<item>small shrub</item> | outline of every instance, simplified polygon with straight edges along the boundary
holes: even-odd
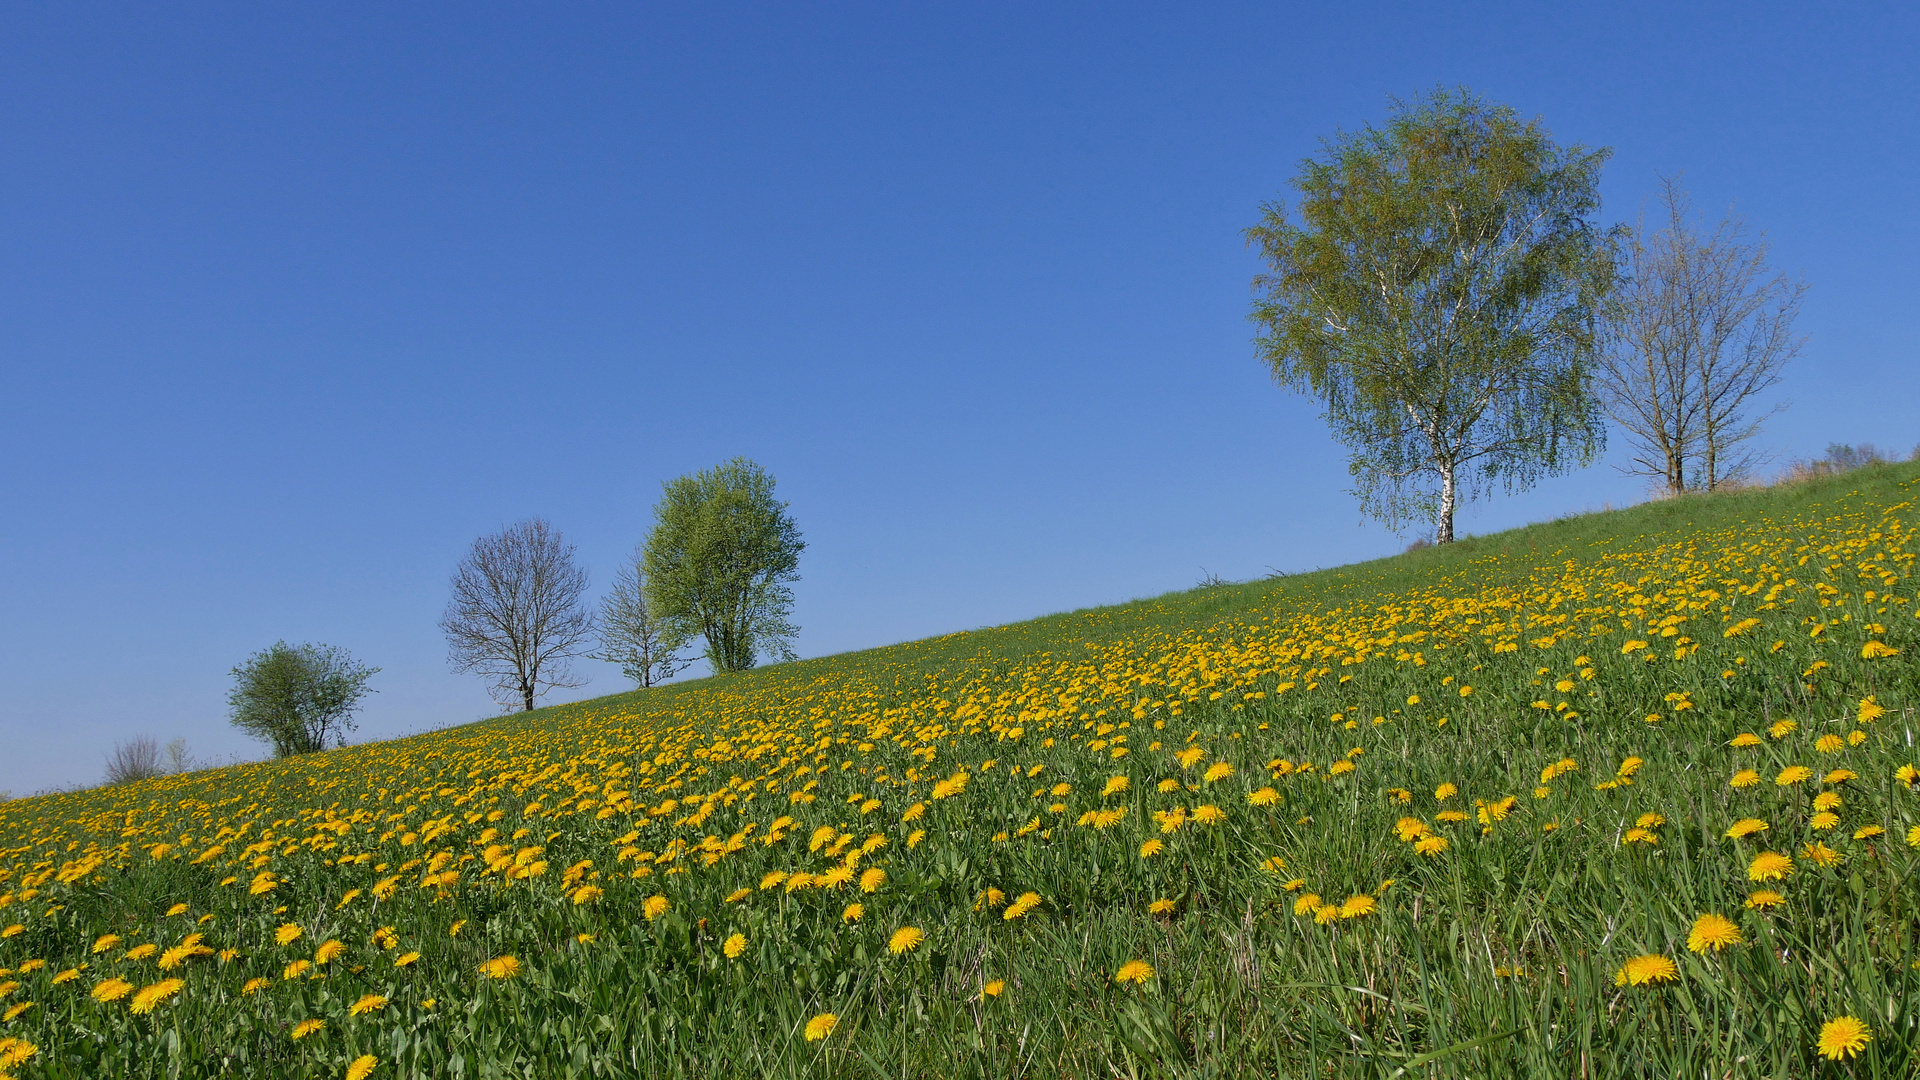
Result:
[[[163,774],[161,747],[151,736],[140,735],[126,741],[117,743],[107,759],[106,782],[115,785],[153,778]]]

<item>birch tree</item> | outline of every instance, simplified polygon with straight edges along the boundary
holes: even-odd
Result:
[[[1437,543],[1452,542],[1457,507],[1498,487],[1513,491],[1591,461],[1604,445],[1604,428],[1590,382],[1599,342],[1599,314],[1614,277],[1607,238],[1593,220],[1606,150],[1557,145],[1539,122],[1463,91],[1439,91],[1394,106],[1388,124],[1328,139],[1292,180],[1298,201],[1265,203],[1262,222],[1245,233],[1269,268],[1254,280],[1258,354],[1282,386],[1318,398],[1334,434],[1349,449],[1349,468],[1363,509],[1395,528],[1414,521],[1430,527]]]

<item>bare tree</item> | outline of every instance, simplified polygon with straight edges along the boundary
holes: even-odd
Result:
[[[197,763],[190,751],[187,740],[183,737],[176,737],[165,746],[166,767],[168,771],[176,775],[191,771]]]
[[[675,638],[665,624],[653,611],[647,598],[643,550],[636,550],[632,559],[617,572],[613,588],[602,602],[599,618],[600,650],[595,657],[618,665],[640,688],[649,688],[672,677],[691,662],[677,653],[684,641]]]
[[[536,699],[550,688],[581,686],[585,679],[573,680],[568,660],[584,654],[594,629],[592,616],[580,603],[589,581],[586,572],[574,564],[574,549],[546,520],[535,518],[477,539],[452,576],[452,597],[440,624],[448,639],[450,664],[460,672],[476,672],[492,680],[489,688],[497,702],[533,710]]]
[[[1792,332],[1808,285],[1769,271],[1765,237],[1751,238],[1745,222],[1731,212],[1709,232],[1703,230],[1677,177],[1662,177],[1659,201],[1667,219],[1663,228],[1651,231],[1643,219],[1624,242],[1620,262],[1625,268],[1613,311],[1614,348],[1599,367],[1597,380],[1609,415],[1627,434],[1635,450],[1626,471],[1656,478],[1668,495],[1714,488],[1750,476],[1759,459],[1745,444],[1758,433],[1766,414],[1755,414],[1759,395],[1779,382],[1779,373],[1805,343]]]
[[[151,736],[139,735],[124,742],[117,742],[107,759],[106,780],[108,784],[120,784],[157,777],[163,774],[160,745]]]

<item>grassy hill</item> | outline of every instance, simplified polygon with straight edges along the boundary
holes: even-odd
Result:
[[[1920,751],[1915,750],[1920,468],[1906,464],[1789,486],[1591,514],[1315,574],[1207,589],[552,708],[398,741],[0,806],[0,1072],[21,1076],[1592,1076],[1920,1074]]]

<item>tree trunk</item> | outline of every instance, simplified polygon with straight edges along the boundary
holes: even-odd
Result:
[[[1456,502],[1455,479],[1455,468],[1450,464],[1441,466],[1441,499],[1436,532],[1436,544],[1446,544],[1454,541],[1454,530],[1453,525]]]
[[[534,686],[529,682],[522,684],[523,707],[523,711],[531,711],[535,708],[534,699]]]

